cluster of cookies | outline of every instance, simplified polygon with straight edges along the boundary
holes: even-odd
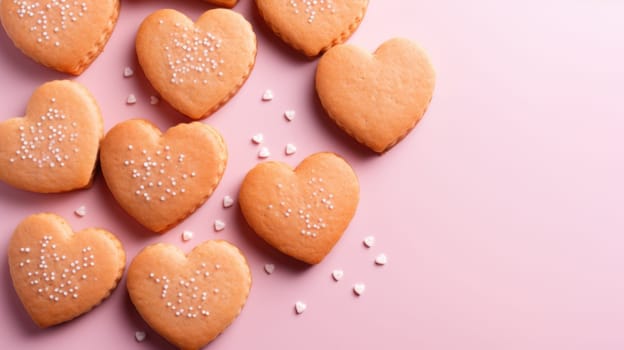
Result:
[[[243,16],[229,9],[211,9],[194,21],[174,9],[157,10],[142,21],[136,36],[136,52],[140,66],[150,83],[165,101],[192,120],[162,132],[147,120],[135,119],[121,122],[105,133],[100,107],[84,85],[68,80],[47,82],[36,89],[28,103],[25,116],[0,122],[0,180],[19,189],[43,193],[56,193],[88,188],[99,164],[108,188],[121,207],[133,218],[151,231],[162,233],[186,219],[208,199],[220,182],[229,158],[223,137],[216,129],[198,120],[208,117],[231,99],[245,82],[255,64],[257,42],[253,27]],[[369,0],[255,0],[260,15],[275,34],[294,49],[311,58],[321,55],[316,72],[316,91],[326,112],[344,131],[375,152],[384,153],[408,134],[424,114],[432,96],[435,73],[424,51],[408,39],[390,39],[371,54],[355,46],[341,44],[357,29],[365,14]],[[226,241],[205,241],[186,254],[174,246],[161,243],[146,247],[132,260],[127,273],[127,287],[131,300],[145,321],[170,342],[183,349],[197,349],[210,342],[237,317],[245,303],[251,287],[251,273],[243,253]],[[359,182],[353,169],[343,158],[331,152],[312,154],[295,168],[280,162],[262,162],[247,173],[238,195],[242,214],[253,230],[271,245],[287,255],[310,264],[319,263],[331,250],[353,219],[359,200]],[[15,290],[34,322],[43,328],[70,320],[100,304],[116,287],[124,272],[126,257],[122,245],[112,233],[97,228],[74,233],[62,217],[52,214],[35,214],[26,218],[15,230],[9,246],[9,264]],[[23,53],[44,65],[69,74],[80,75],[103,50],[115,26],[120,8],[119,0],[5,0],[0,3],[0,20],[10,38]],[[212,0],[212,4],[232,8],[238,1]]]

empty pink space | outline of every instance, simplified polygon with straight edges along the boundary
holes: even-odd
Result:
[[[227,144],[230,158],[222,181],[208,202],[178,226],[160,235],[149,233],[119,208],[98,172],[92,189],[47,196],[25,192],[0,184],[0,277],[0,344],[6,349],[170,349],[174,348],[143,322],[128,298],[125,277],[109,300],[76,320],[45,330],[38,329],[26,314],[11,285],[6,254],[11,232],[24,217],[37,212],[54,212],[67,218],[75,230],[99,226],[116,234],[125,246],[129,262],[144,246],[158,242],[172,243],[187,251],[206,239],[225,239],[240,247],[250,263],[253,279],[250,296],[240,317],[206,349],[284,349],[315,350],[324,348],[461,350],[536,349],[624,349],[624,214],[624,105],[621,98],[624,79],[623,3],[616,1],[540,1],[508,2],[488,0],[371,1],[365,19],[348,42],[372,51],[391,37],[408,37],[428,51],[438,76],[430,109],[409,136],[381,157],[350,139],[323,113],[314,91],[315,60],[306,59],[281,42],[262,22],[252,0],[242,0],[233,8],[251,21],[258,38],[257,63],[246,84],[225,106],[203,122],[220,130]],[[245,223],[236,200],[244,174],[257,164],[260,147],[270,150],[269,159],[296,165],[309,154],[328,150],[342,155],[355,169],[361,184],[360,202],[355,217],[337,245],[320,264],[308,267],[282,255],[259,239]],[[75,79],[91,90],[102,110],[106,132],[120,121],[145,117],[163,129],[188,120],[165,103],[150,104],[150,96],[156,95],[138,65],[134,48],[135,33],[143,18],[159,8],[173,8],[195,19],[211,6],[199,0],[169,1],[123,1],[118,23],[105,50],[81,76],[75,78],[46,69],[22,55],[0,30],[1,120],[21,115],[34,88],[52,79]],[[375,258],[382,253],[389,259],[385,266],[375,265]],[[303,314],[294,313],[297,300],[308,305]],[[224,209],[222,200],[227,195],[234,198],[234,206]],[[360,282],[367,288],[358,298],[352,288]],[[184,229],[195,232],[187,243],[180,237]],[[362,242],[367,235],[377,238],[369,249]],[[261,101],[267,88],[273,91],[273,101]],[[339,282],[331,278],[336,268],[345,272]],[[250,140],[259,132],[265,137],[260,146]],[[217,233],[212,226],[221,219],[227,226]],[[297,111],[292,122],[283,117],[286,110]],[[294,155],[284,154],[288,143],[297,146]],[[135,341],[136,331],[147,332],[145,341]],[[73,213],[82,205],[88,210],[82,218]],[[276,266],[270,276],[263,268],[268,262]],[[132,67],[134,76],[124,77],[124,67]],[[136,97],[136,104],[125,103],[131,93]]]

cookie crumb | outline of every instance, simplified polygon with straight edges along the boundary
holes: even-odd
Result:
[[[286,110],[284,113],[284,118],[288,121],[290,122],[294,120],[296,115],[296,114],[295,110]]]
[[[295,153],[296,153],[297,149],[295,145],[291,143],[288,143],[285,147],[285,154],[287,155],[291,155]]]
[[[363,244],[368,248],[370,248],[374,246],[375,244],[375,237],[371,236],[367,236],[363,241]]]
[[[232,197],[228,195],[226,195],[223,199],[223,207],[225,208],[229,208],[233,206],[234,201]]]
[[[274,95],[272,91],[273,90],[267,89],[264,93],[262,97],[262,100],[265,101],[269,101],[273,100],[274,96]]]
[[[362,283],[356,283],[353,287],[353,291],[357,296],[361,296],[365,291],[366,288],[364,284]]]
[[[184,241],[188,241],[192,239],[193,237],[193,232],[188,230],[184,230],[182,233],[182,240]]]
[[[129,94],[127,98],[126,103],[130,105],[135,104],[137,101],[136,96],[133,94]]]
[[[342,279],[342,278],[344,275],[344,271],[339,269],[332,271],[332,278],[337,282]]]
[[[137,342],[141,342],[145,340],[146,336],[146,333],[142,331],[136,331],[135,334],[135,338]]]
[[[295,311],[297,315],[301,314],[307,309],[307,305],[303,302],[301,301],[297,301],[295,304]]]
[[[378,265],[383,265],[387,264],[387,257],[386,255],[382,253],[383,254],[378,255],[375,260],[375,264]]]
[[[274,272],[275,268],[275,265],[273,264],[268,263],[264,265],[264,270],[266,273],[266,274],[270,275]]]
[[[130,67],[125,67],[123,72],[123,76],[126,78],[132,77],[134,74],[134,72],[132,68]]]
[[[79,207],[74,211],[75,215],[80,216],[78,217],[83,217],[87,214],[87,210],[85,206],[83,205],[82,205]]]
[[[218,232],[222,231],[226,226],[225,222],[224,222],[221,220],[218,219],[214,221],[214,230]]]
[[[154,95],[150,96],[150,103],[151,105],[155,105],[159,103],[159,98],[156,96],[152,96]]]
[[[259,134],[255,134],[252,138],[252,142],[256,144],[261,144],[264,140],[263,134],[261,133],[257,133]]]
[[[259,150],[258,154],[258,158],[264,159],[269,157],[270,156],[270,152],[268,148],[267,147],[263,147]]]

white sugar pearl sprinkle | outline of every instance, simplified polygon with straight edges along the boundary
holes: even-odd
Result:
[[[386,255],[382,253],[383,254],[378,255],[375,260],[375,264],[378,265],[386,265],[388,261],[387,257]]]
[[[264,93],[262,97],[262,100],[265,101],[269,101],[273,100],[274,96],[274,95],[272,91],[273,90],[267,89]]]
[[[303,302],[301,301],[297,301],[295,304],[295,311],[297,314],[301,314],[307,309],[307,305]]]
[[[125,67],[123,72],[123,76],[126,78],[131,77],[135,74],[134,73],[133,69],[129,67]]]
[[[261,133],[257,133],[259,134],[255,134],[252,138],[252,142],[256,144],[259,144],[263,142],[264,138],[263,134]]]
[[[128,95],[126,102],[127,104],[132,105],[130,104],[135,104],[137,101],[136,96],[133,94],[129,94],[131,95]]]
[[[284,118],[289,122],[294,120],[296,115],[296,114],[295,110],[288,110],[284,112]]]
[[[365,291],[366,288],[364,284],[362,283],[356,283],[353,287],[353,291],[357,296],[361,296]]]
[[[336,282],[340,280],[341,280],[344,275],[344,271],[342,270],[337,269],[332,272],[332,277]]]
[[[371,236],[367,236],[363,241],[363,244],[368,248],[370,248],[374,246],[375,244],[375,237]]]
[[[297,152],[297,148],[294,144],[290,143],[288,143],[285,147],[285,154],[287,155],[291,155]]]
[[[145,340],[146,337],[146,333],[142,331],[138,331],[136,332],[135,333],[135,338],[137,342],[141,342]]]
[[[214,221],[214,230],[218,232],[222,231],[226,226],[226,223],[223,221],[218,219]]]
[[[225,208],[229,208],[233,206],[234,201],[232,197],[228,195],[226,195],[223,199],[223,207]]]
[[[85,206],[83,205],[79,207],[74,211],[75,215],[80,216],[78,217],[83,217],[87,214],[87,210]]]
[[[270,152],[268,148],[264,147],[262,147],[258,152],[258,158],[263,159],[267,158],[270,156]]]
[[[275,265],[273,264],[268,263],[264,265],[264,270],[266,273],[266,274],[270,275],[274,272],[275,268]]]
[[[192,239],[193,237],[193,232],[188,230],[184,230],[182,233],[182,240],[184,241],[188,241]]]

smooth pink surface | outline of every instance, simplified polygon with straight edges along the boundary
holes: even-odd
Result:
[[[624,184],[624,117],[623,88],[624,76],[623,3],[619,1],[552,1],[444,0],[428,1],[372,0],[364,22],[349,42],[372,50],[392,36],[409,37],[428,50],[439,75],[430,111],[409,136],[387,154],[378,157],[348,138],[325,117],[314,95],[313,80],[316,61],[304,59],[281,43],[262,24],[251,0],[243,0],[234,8],[252,22],[259,38],[257,64],[245,86],[226,106],[204,122],[221,129],[231,154],[225,177],[212,198],[190,218],[162,236],[151,234],[130,219],[115,203],[99,174],[92,189],[59,195],[30,194],[0,183],[0,252],[5,255],[9,238],[18,222],[31,213],[51,211],[67,217],[76,230],[94,225],[114,231],[126,246],[129,261],[142,247],[155,242],[171,242],[187,250],[202,240],[220,238],[236,243],[248,257],[255,279],[248,302],[238,320],[207,348],[220,349],[447,349],[624,349]],[[308,154],[329,149],[343,155],[354,167],[361,181],[361,202],[352,224],[329,256],[320,265],[308,268],[278,253],[258,239],[245,224],[237,207],[222,209],[221,200],[226,195],[236,196],[244,174],[258,162],[251,136],[262,131],[273,158],[295,165]],[[124,279],[111,298],[91,312],[67,324],[45,330],[38,329],[27,316],[12,288],[5,258],[0,271],[0,347],[20,349],[167,349],[172,348],[141,320],[128,299]],[[195,18],[210,6],[200,1],[124,0],[120,20],[105,51],[78,80],[90,89],[101,105],[107,130],[120,121],[135,117],[149,118],[163,129],[187,120],[163,103],[152,107],[148,97],[154,93],[138,68],[132,41],[141,19],[158,8],[173,7]],[[45,81],[69,77],[41,67],[23,56],[1,32],[0,55],[2,120],[23,114],[30,92]],[[374,266],[375,255],[386,252],[390,262],[385,267]],[[296,143],[299,152],[287,158],[282,151],[287,142]],[[307,302],[308,309],[299,317],[293,312],[296,300]],[[216,218],[227,222],[226,230],[215,234],[211,225]],[[370,234],[377,238],[377,246],[366,250],[361,240]],[[353,283],[366,283],[366,293],[358,298],[352,292]],[[184,244],[179,237],[185,228],[196,232],[193,240]],[[281,116],[286,109],[295,109],[298,117],[290,124]],[[346,274],[339,283],[331,280],[331,270],[342,268]],[[276,93],[273,102],[261,102],[261,96],[268,87]],[[149,333],[143,344],[133,340],[137,329]],[[72,211],[85,204],[89,214],[79,219]],[[269,276],[263,270],[264,263],[275,263],[275,272]],[[131,79],[121,76],[126,65],[137,72]],[[138,103],[129,107],[125,102],[129,93],[137,95]]]

